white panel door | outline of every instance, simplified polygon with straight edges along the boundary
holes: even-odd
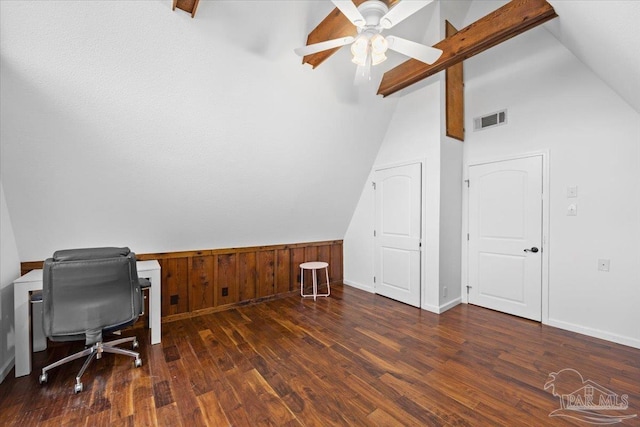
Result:
[[[534,156],[526,158],[469,166],[469,277],[468,302],[474,304],[537,321],[541,321],[542,264],[542,156]]]
[[[376,187],[375,198],[375,292],[384,296],[418,307],[420,305],[421,202],[422,187],[421,182],[421,164],[417,163],[404,166],[395,167],[376,171],[375,178]]]

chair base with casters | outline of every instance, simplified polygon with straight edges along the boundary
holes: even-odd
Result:
[[[62,365],[80,358],[87,357],[81,369],[76,377],[76,382],[74,386],[74,393],[78,393],[83,391],[83,385],[80,379],[93,359],[101,359],[104,352],[124,355],[129,356],[134,358],[134,366],[138,367],[142,366],[142,360],[137,352],[117,347],[116,346],[124,343],[131,342],[133,350],[139,347],[136,337],[128,337],[104,343],[100,341],[82,351],[66,357],[47,366],[42,369],[42,373],[39,377],[39,383],[44,385],[48,380],[48,371]]]
[[[49,370],[80,358],[87,358],[76,377],[74,388],[75,394],[83,391],[82,376],[93,359],[101,359],[104,352],[119,354],[134,358],[134,366],[139,367],[143,363],[138,352],[116,346],[126,343],[131,343],[134,349],[139,346],[136,337],[118,338],[109,342],[103,339],[105,335],[118,331],[136,322],[143,310],[143,298],[141,289],[148,286],[148,279],[138,279],[136,265],[135,254],[126,247],[121,248],[107,247],[56,251],[51,258],[46,259],[43,266],[43,329],[47,338],[55,342],[84,341],[85,349],[62,359],[43,368],[38,380],[42,384],[47,382]]]

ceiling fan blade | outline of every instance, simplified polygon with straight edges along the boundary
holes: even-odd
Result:
[[[381,18],[380,23],[383,28],[387,29],[391,28],[424,7],[433,2],[433,0],[401,0],[393,7]]]
[[[365,19],[355,5],[351,0],[332,0],[333,3],[342,13],[346,17],[357,27],[363,27],[367,21]]]
[[[316,53],[322,51],[334,48],[343,46],[351,43],[354,41],[354,37],[348,36],[349,37],[344,37],[313,44],[294,49],[295,53],[301,56],[304,56]]]
[[[359,86],[368,83],[371,79],[371,63],[369,62],[365,65],[357,65],[354,81],[354,85]]]
[[[395,51],[420,61],[427,64],[431,64],[438,60],[442,53],[442,50],[421,44],[395,36],[387,36],[386,39],[388,44],[388,48]]]

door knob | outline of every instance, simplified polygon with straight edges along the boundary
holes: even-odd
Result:
[[[536,253],[540,250],[536,247],[532,247],[531,249],[524,249],[524,252],[529,252]]]

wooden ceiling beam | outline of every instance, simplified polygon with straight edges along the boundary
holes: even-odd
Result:
[[[191,17],[194,18],[197,8],[199,0],[173,0],[172,8],[173,12],[177,8],[191,14]]]
[[[387,96],[394,93],[492,47],[558,16],[555,11],[546,0],[513,0],[433,46],[444,51],[436,63],[429,65],[414,59],[411,59],[388,71],[384,74],[378,90],[379,95]]]
[[[338,8],[335,8],[308,36],[306,45],[309,45],[325,41],[344,37],[357,35],[357,28],[342,14]],[[323,51],[303,57],[303,64],[308,63],[314,68],[319,65],[340,49],[340,47]],[[387,5],[390,8],[401,0],[383,0]],[[354,4],[358,6],[366,0],[353,0]]]

